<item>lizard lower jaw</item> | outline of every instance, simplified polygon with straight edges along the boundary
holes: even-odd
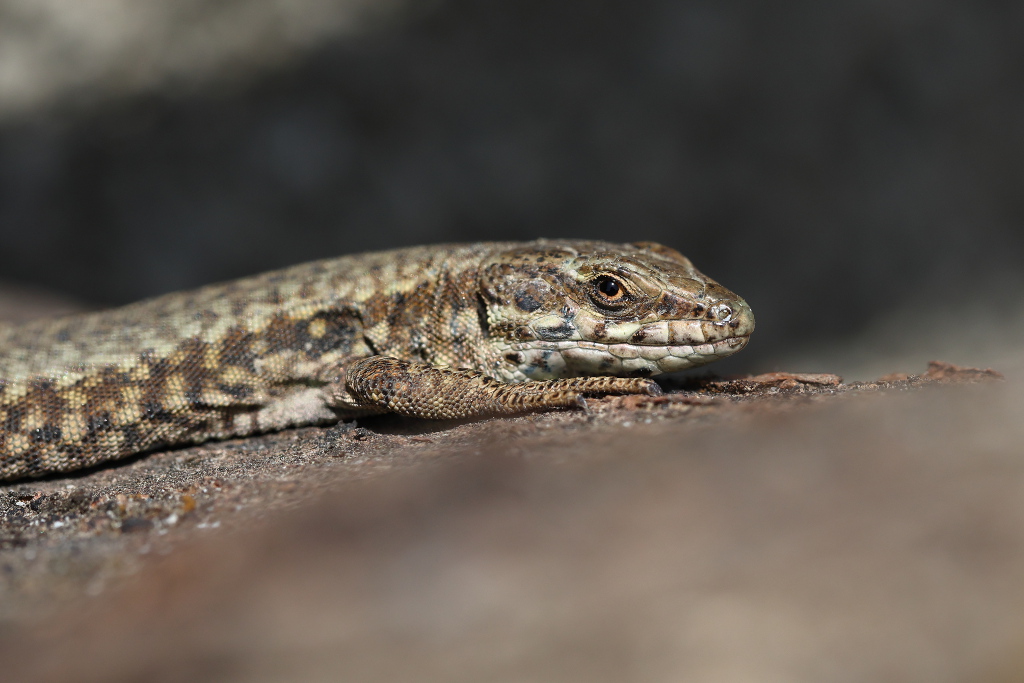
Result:
[[[649,376],[680,371],[705,364],[732,354],[744,347],[750,337],[745,335],[732,337],[700,345],[669,345],[659,346],[622,343],[612,344],[584,341],[535,341],[509,344],[510,355],[515,354],[517,362],[510,372],[503,372],[505,381],[515,382],[585,375]]]

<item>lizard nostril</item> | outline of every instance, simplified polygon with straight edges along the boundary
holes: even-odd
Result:
[[[710,320],[721,322],[729,322],[732,318],[734,311],[732,307],[726,304],[718,304],[709,308],[706,317]]]

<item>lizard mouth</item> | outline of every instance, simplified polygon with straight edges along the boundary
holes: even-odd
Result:
[[[738,335],[698,345],[665,345],[622,343],[609,343],[579,340],[544,341],[540,340],[510,343],[507,357],[516,367],[514,381],[553,379],[568,376],[596,375],[639,376],[644,377],[679,371],[709,363],[737,352],[747,344],[750,335]]]

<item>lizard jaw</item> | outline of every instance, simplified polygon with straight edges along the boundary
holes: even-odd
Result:
[[[507,344],[502,357],[508,362],[498,370],[500,378],[508,382],[536,381],[573,376],[606,375],[647,377],[665,373],[675,372],[702,365],[728,356],[743,348],[749,339],[749,335],[729,337],[712,342],[695,345],[662,345],[619,343],[606,343],[577,340],[512,342]]]

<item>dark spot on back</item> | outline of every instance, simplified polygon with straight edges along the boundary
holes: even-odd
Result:
[[[202,393],[203,387],[201,382],[193,382],[184,393],[184,398],[189,404],[194,406],[202,404]]]
[[[127,452],[133,452],[140,449],[143,444],[143,436],[139,431],[136,425],[130,424],[122,426],[121,431],[124,437],[124,444],[122,448]]]
[[[229,331],[221,345],[219,352],[219,360],[222,365],[239,367],[255,373],[255,355],[251,349],[253,335],[240,327],[236,327]]]
[[[87,424],[89,433],[92,434],[97,432],[108,431],[111,427],[111,421],[109,412],[104,412],[99,414],[89,416]]]
[[[243,400],[249,398],[253,392],[251,387],[243,384],[229,384],[221,383],[217,385],[219,390],[237,400]]]
[[[61,429],[55,425],[47,424],[42,427],[36,429],[31,432],[30,436],[33,441],[37,443],[49,443],[60,440],[61,435]]]
[[[33,391],[40,392],[48,392],[52,387],[53,383],[51,380],[44,378],[37,378],[30,381],[30,386]]]
[[[309,358],[317,358],[327,352],[340,348],[346,349],[350,347],[355,333],[355,328],[349,312],[340,310],[330,310],[318,314],[297,330],[296,341]],[[309,324],[314,321],[322,321],[324,328],[323,332],[319,337],[315,338],[309,334]]]
[[[23,407],[19,406],[13,406],[8,409],[6,418],[3,424],[3,428],[5,432],[13,433],[20,431],[21,426],[21,422],[24,416],[25,411]]]
[[[171,413],[164,408],[162,404],[156,401],[145,401],[142,405],[144,416],[148,421],[161,421],[166,420],[172,417]]]

